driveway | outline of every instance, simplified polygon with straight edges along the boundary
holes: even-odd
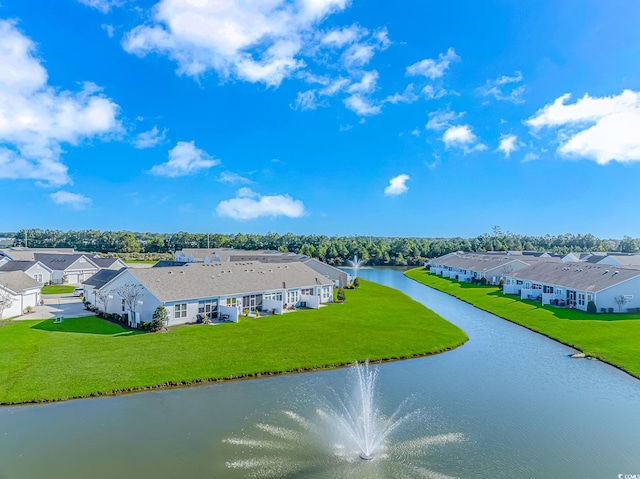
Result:
[[[58,294],[56,295],[41,295],[45,302],[44,306],[35,306],[33,312],[14,318],[17,320],[26,320],[47,319],[62,316],[68,318],[88,316],[96,314],[85,309],[81,298],[67,294]]]

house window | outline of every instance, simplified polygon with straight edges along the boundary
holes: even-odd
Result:
[[[272,293],[268,293],[263,296],[264,299],[267,300],[282,301],[282,293],[280,292],[276,292]]]
[[[198,301],[198,312],[202,314],[208,314],[215,310],[217,307],[217,302],[218,301],[209,299],[209,300]]]
[[[296,304],[298,301],[299,297],[299,293],[298,289],[293,291],[288,291],[287,294],[287,304]]]
[[[523,281],[521,280],[516,280],[516,285],[522,285],[523,283]]]
[[[37,282],[41,283],[43,282],[43,278],[42,274],[34,274],[34,278]]]
[[[531,283],[529,282],[525,282],[525,289],[531,289]]]
[[[187,317],[187,304],[182,303],[184,304],[176,304],[174,307],[174,318],[178,319],[179,318],[183,318]]]
[[[305,288],[307,289],[302,289],[300,293],[302,294],[300,295],[313,295],[313,288]]]
[[[587,301],[590,302],[592,301],[592,295],[590,294],[588,295],[587,296]]]
[[[553,287],[551,286],[544,285],[543,288],[543,293],[553,293]]]
[[[584,306],[585,304],[585,294],[583,293],[579,293],[578,296],[578,304]]]
[[[563,291],[562,289],[555,288],[557,289],[555,291],[556,295],[562,295]]]
[[[329,301],[330,295],[330,287],[327,286],[323,286],[322,291],[322,301],[325,302]]]
[[[122,312],[126,311],[125,310],[125,299],[122,299],[121,302]]]
[[[226,298],[226,306],[231,307],[236,307],[237,305],[237,298],[233,297],[234,298]]]

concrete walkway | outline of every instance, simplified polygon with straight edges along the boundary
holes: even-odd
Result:
[[[16,320],[29,320],[48,319],[61,316],[68,318],[88,316],[96,314],[85,309],[82,302],[82,298],[67,294],[60,294],[56,295],[41,295],[45,302],[44,306],[35,306],[33,312],[14,318]]]

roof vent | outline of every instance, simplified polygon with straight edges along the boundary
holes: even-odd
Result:
[[[609,270],[605,270],[603,274],[605,274],[609,273]]]
[[[184,274],[184,271],[180,271],[181,274]]]
[[[168,274],[173,274],[173,271],[169,271]]]
[[[617,270],[613,272],[613,275],[619,274],[619,270],[618,272]]]

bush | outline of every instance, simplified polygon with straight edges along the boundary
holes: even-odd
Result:
[[[359,286],[359,281],[358,277],[356,277],[353,282],[353,286],[354,288],[358,288]]]
[[[606,313],[606,308],[600,308],[600,312],[602,313]]]
[[[166,322],[167,314],[166,310],[164,306],[158,306],[155,311],[153,315],[154,320],[150,323],[149,330],[153,332],[159,331],[165,327]]]
[[[346,298],[344,289],[342,288],[340,288],[337,293],[337,301],[342,302],[344,302]]]
[[[487,279],[484,277],[482,277],[479,282],[482,285],[487,285]]]
[[[611,314],[612,313],[614,312],[614,308],[613,307],[609,307],[611,308],[608,308],[607,312]]]
[[[587,312],[591,314],[593,314],[597,313],[597,309],[596,305],[593,301],[589,301],[587,305]]]

